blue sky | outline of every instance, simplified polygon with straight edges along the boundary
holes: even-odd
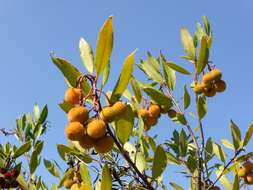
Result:
[[[167,0],[153,1],[135,0],[119,1],[114,0],[102,1],[95,0],[91,1],[79,0],[72,1],[62,0],[51,1],[47,0],[40,1],[28,0],[24,1],[0,0],[0,43],[1,67],[0,82],[2,90],[0,94],[1,116],[0,127],[11,128],[15,126],[15,118],[25,112],[31,111],[36,101],[41,105],[48,104],[49,108],[49,119],[51,126],[46,138],[47,149],[44,153],[45,157],[52,159],[56,157],[56,149],[53,145],[57,143],[66,143],[63,131],[66,124],[65,114],[57,107],[57,103],[61,101],[66,87],[63,78],[54,65],[50,62],[49,53],[53,51],[59,56],[67,58],[79,68],[84,71],[79,58],[78,41],[81,36],[85,38],[94,49],[99,28],[110,15],[114,15],[114,24],[115,38],[113,55],[111,59],[112,67],[111,84],[107,88],[112,88],[118,75],[124,59],[133,49],[138,48],[137,59],[144,58],[146,51],[151,51],[154,55],[158,55],[159,49],[163,51],[169,59],[185,66],[190,69],[189,64],[179,58],[183,53],[180,41],[180,27],[185,26],[193,31],[196,21],[199,21],[202,15],[207,15],[213,27],[214,43],[211,55],[213,62],[222,70],[228,85],[226,93],[221,94],[210,100],[208,106],[209,112],[204,124],[207,134],[217,140],[224,137],[230,138],[228,124],[232,117],[244,132],[252,121],[252,101],[253,93],[252,84],[253,57],[252,50],[253,36],[252,9],[253,4],[251,0],[235,1],[219,0],[205,1],[198,0],[190,1],[179,0],[175,1]],[[161,140],[169,136],[175,126],[171,122],[169,127],[164,119],[152,133],[161,135]],[[190,84],[189,78],[178,74],[178,94],[182,93],[183,83]],[[6,142],[6,138],[0,137],[0,143]],[[165,176],[166,180],[170,180],[170,173]],[[50,181],[49,174],[45,177]],[[134,73],[139,76],[139,71]]]

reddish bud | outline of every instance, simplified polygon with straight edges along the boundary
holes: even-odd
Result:
[[[4,178],[7,179],[11,179],[13,177],[11,172],[8,172],[4,174]]]

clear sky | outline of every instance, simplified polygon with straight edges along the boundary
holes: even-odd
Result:
[[[49,54],[52,50],[59,56],[65,57],[83,71],[79,56],[78,43],[81,36],[85,38],[91,45],[95,47],[98,30],[109,15],[113,15],[115,35],[114,49],[111,61],[112,67],[111,85],[109,84],[108,89],[114,85],[123,61],[126,55],[138,47],[137,60],[144,57],[147,50],[151,51],[154,55],[158,55],[159,49],[163,51],[169,59],[185,66],[190,69],[189,64],[179,58],[183,53],[180,38],[180,27],[185,26],[193,31],[196,21],[199,21],[202,15],[207,15],[213,27],[214,39],[213,49],[211,54],[212,60],[224,73],[224,78],[227,82],[228,88],[226,92],[217,96],[209,101],[209,113],[204,125],[207,134],[217,140],[223,137],[230,137],[228,125],[232,117],[244,132],[252,120],[253,92],[252,84],[253,58],[252,48],[253,40],[253,14],[252,10],[253,2],[249,0],[236,1],[218,0],[207,1],[199,0],[179,0],[175,1],[169,0],[152,1],[138,0],[112,0],[102,1],[94,0],[90,1],[80,0],[71,1],[63,0],[45,0],[41,1],[29,0],[24,1],[18,0],[0,0],[0,47],[1,65],[0,84],[2,89],[0,94],[1,116],[0,127],[12,128],[15,124],[15,118],[24,112],[32,111],[34,102],[39,102],[39,105],[48,104],[49,108],[49,119],[51,127],[46,137],[46,149],[43,153],[46,158],[53,160],[56,156],[56,143],[65,143],[64,128],[66,124],[65,114],[57,107],[57,103],[61,101],[66,87],[62,76],[50,60]],[[151,134],[160,134],[162,139],[168,137],[176,126],[163,120]],[[182,81],[178,83],[178,94],[182,92],[183,86]],[[171,169],[165,177],[167,181],[171,180],[170,174],[175,171]],[[187,78],[179,74],[178,79],[185,82]],[[6,139],[1,136],[0,143],[6,142]],[[51,181],[50,176],[46,175],[47,181]]]

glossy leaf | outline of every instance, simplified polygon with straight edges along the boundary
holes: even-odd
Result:
[[[238,175],[235,175],[234,179],[233,188],[232,190],[239,190],[240,188],[240,184],[239,180]]]
[[[68,113],[70,109],[74,107],[75,106],[64,101],[58,104],[61,109],[66,113]]]
[[[110,62],[110,57],[112,52],[113,44],[113,31],[112,16],[110,16],[106,22],[105,22],[100,31],[98,37],[96,49],[95,61],[96,73],[97,77],[101,74],[103,70],[107,67]]]
[[[207,17],[206,16],[202,16],[202,20],[204,24],[205,31],[209,36],[211,33],[211,27]]]
[[[233,186],[230,182],[226,175],[222,175],[220,179],[219,180],[220,183],[224,186],[226,190],[230,190],[233,189]],[[223,170],[224,167],[220,167],[216,172],[216,175],[219,176]]]
[[[14,159],[17,158],[30,150],[32,146],[31,141],[29,141],[25,143],[16,150],[13,156]]]
[[[134,57],[136,50],[135,50],[125,59],[121,73],[115,87],[113,91],[110,99],[112,103],[118,101],[122,94],[126,89],[127,87],[133,71]]]
[[[207,112],[207,105],[206,100],[204,96],[199,96],[198,99],[197,106],[197,110],[200,121],[201,120],[203,119]]]
[[[206,66],[208,62],[209,55],[209,51],[207,39],[207,36],[203,36],[200,43],[199,53],[197,63],[197,74],[199,74],[203,71]]]
[[[155,152],[153,164],[152,169],[152,178],[156,179],[157,178],[162,174],[165,169],[167,165],[167,156],[162,146],[160,146],[162,145],[158,146]]]
[[[127,110],[119,117],[115,120],[115,128],[117,136],[121,142],[121,143],[125,144],[123,143],[127,142],[132,132],[132,131],[134,124],[134,114],[131,107],[128,104],[127,106]]]
[[[45,122],[48,115],[48,109],[47,105],[45,105],[42,110],[39,117],[38,122],[38,123],[43,124]]]
[[[142,99],[142,96],[141,89],[138,83],[134,77],[132,77],[130,81],[131,83],[132,88],[136,99],[138,103],[140,103]]]
[[[226,156],[223,150],[219,144],[215,143],[213,143],[213,151],[216,156],[223,162],[225,162],[226,158]]]
[[[191,35],[187,29],[188,28],[183,27],[182,29],[181,27],[181,39],[183,46],[184,50],[191,59],[194,60],[195,58],[195,48],[193,42],[192,36]]]
[[[182,67],[172,62],[167,62],[166,64],[172,69],[182,74],[187,75],[191,75],[191,73],[189,71]]]
[[[247,131],[243,142],[243,146],[246,146],[249,142],[252,136],[253,130],[253,122],[249,127]]]
[[[165,81],[167,85],[170,90],[174,90],[176,83],[176,72],[166,64],[166,60],[163,60],[162,63],[163,70]]]
[[[181,186],[175,183],[171,182],[170,183],[170,184],[173,188],[173,190],[184,190]]]
[[[65,156],[68,152],[69,153],[73,151],[73,149],[69,147],[62,144],[57,144],[57,150],[60,156],[63,160],[66,160]]]
[[[93,73],[94,63],[94,57],[92,49],[88,43],[84,38],[80,38],[79,44],[80,56],[82,62],[84,66],[87,70],[89,73]]]
[[[233,144],[236,150],[237,149],[240,147],[241,137],[241,132],[238,126],[231,120],[230,125],[233,142]]]
[[[208,138],[206,142],[205,151],[205,156],[207,160],[207,161],[211,159],[213,154],[213,143],[211,138]]]
[[[191,101],[190,97],[189,93],[188,93],[186,85],[184,87],[184,109],[187,109],[190,105],[190,99]]]
[[[70,87],[76,87],[76,83],[78,79],[82,74],[78,69],[69,62],[66,60],[62,58],[52,56],[51,58],[53,62],[58,68],[61,71]],[[84,94],[86,94],[88,93],[90,88],[87,82],[85,81],[84,80],[83,87]]]
[[[91,177],[89,173],[89,171],[87,165],[83,164],[85,163],[80,163],[80,171],[79,169],[82,181],[90,187],[91,190],[92,188]]]
[[[109,63],[107,67],[106,66],[103,72],[102,81],[102,88],[105,86],[109,78],[110,72],[110,67],[111,67]]]
[[[112,190],[112,179],[110,170],[107,164],[103,167],[102,173],[101,186],[101,190]]]
[[[44,165],[51,174],[56,177],[59,177],[59,172],[56,166],[53,162],[46,159],[44,159]]]
[[[226,139],[221,139],[222,144],[227,148],[234,150],[234,145],[231,143]]]

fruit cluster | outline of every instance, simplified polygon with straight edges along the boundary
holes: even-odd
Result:
[[[63,185],[66,189],[77,190],[91,190],[90,186],[86,183],[82,181],[80,174],[81,173],[77,173],[71,172],[71,174],[64,180]]]
[[[195,82],[194,87],[194,92],[198,94],[204,93],[204,95],[208,97],[212,97],[216,95],[217,92],[224,92],[226,88],[226,84],[225,81],[221,80],[222,76],[222,75],[221,71],[217,69],[214,69],[203,75],[202,80],[202,82]]]
[[[247,161],[242,164],[242,165],[238,170],[238,176],[241,178],[243,178],[246,184],[253,184],[253,163],[249,161]]]
[[[103,108],[99,114],[97,114],[93,117],[89,118],[89,110],[84,106],[80,104],[80,100],[82,96],[82,90],[75,88],[69,88],[65,94],[64,101],[75,106],[69,110],[68,115],[68,124],[65,129],[65,133],[68,139],[74,141],[78,141],[81,147],[85,149],[91,149],[93,146],[98,153],[105,153],[109,152],[112,148],[114,142],[112,137],[107,135],[106,132],[107,127],[107,123],[114,121],[117,117],[121,115],[125,112],[127,108],[126,104],[120,101],[116,102],[111,106],[107,106]]]
[[[16,168],[10,169],[8,170],[4,168],[0,168],[0,176],[1,174],[0,181],[0,189],[3,189],[16,188],[20,185],[19,184],[16,179],[17,178],[19,174],[18,170],[14,169]]]
[[[164,114],[168,112],[168,110],[159,106],[158,104],[151,104],[147,109],[145,108],[140,109],[138,112],[139,116],[143,119],[144,123],[144,130],[146,131],[150,130],[151,127],[156,125],[161,114],[162,113]]]

